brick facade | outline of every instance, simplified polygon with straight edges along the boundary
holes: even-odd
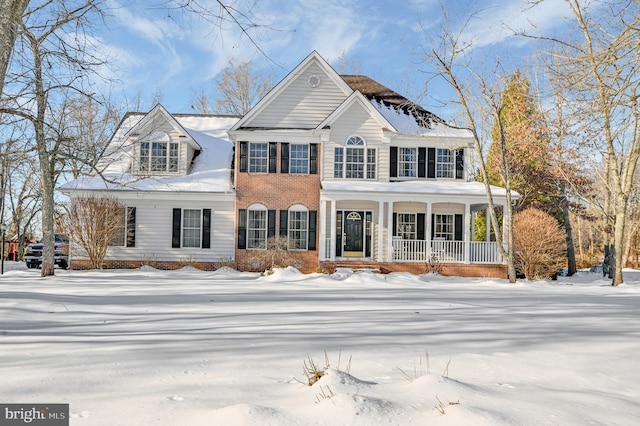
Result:
[[[236,202],[236,223],[239,223],[239,209],[246,209],[254,204],[262,204],[269,210],[287,210],[295,205],[303,205],[310,211],[318,211],[320,206],[320,174],[297,174],[281,173],[281,148],[282,144],[278,143],[277,169],[276,173],[251,173],[239,171],[240,157],[240,151],[236,150],[235,164]],[[264,270],[265,265],[258,266],[256,259],[260,255],[259,250],[238,249],[238,236],[236,232],[235,241],[235,260],[240,270]],[[306,273],[318,271],[318,250],[319,245],[318,236],[316,236],[316,250],[294,252],[294,256],[300,259],[300,270]],[[275,236],[279,235],[279,221],[276,220]]]

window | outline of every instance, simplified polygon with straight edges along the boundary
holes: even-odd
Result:
[[[197,209],[183,209],[182,232],[182,247],[193,247],[198,248],[202,245],[200,244],[201,230],[201,210]]]
[[[249,173],[268,173],[268,143],[249,143]]]
[[[306,210],[302,211],[296,210],[290,210],[288,216],[288,239],[289,243],[288,245],[290,249],[299,250],[307,250],[308,246],[308,213]]]
[[[437,239],[450,241],[454,240],[454,215],[446,214],[435,214],[434,221],[434,238]]]
[[[417,177],[417,161],[418,157],[416,148],[402,148],[402,147],[398,149],[398,177]]]
[[[247,249],[266,249],[267,245],[267,209],[262,209],[258,210],[254,209],[255,210],[248,210],[247,227]]]
[[[347,140],[345,148],[336,148],[334,152],[334,178],[359,179],[375,179],[376,175],[376,151],[372,148],[365,148],[365,142],[360,136],[352,136]]]
[[[292,144],[290,147],[290,164],[289,173],[294,174],[309,174],[309,145],[298,145]]]
[[[126,245],[128,247],[135,247],[135,207],[124,207],[118,211],[118,224],[113,236],[109,242],[108,246],[118,246],[122,247]]]
[[[396,229],[396,233],[395,235],[405,240],[415,240],[417,235],[416,233],[417,223],[417,215],[413,213],[398,213],[397,216]]]
[[[452,150],[439,148],[437,149],[436,170],[436,177],[441,178],[454,178],[454,173],[455,169],[454,164],[454,156]]]
[[[179,147],[178,143],[172,142],[143,142],[140,146],[140,171],[165,172],[178,172]]]

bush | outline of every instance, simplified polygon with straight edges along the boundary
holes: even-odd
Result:
[[[516,268],[525,275],[526,279],[548,279],[554,276],[560,269],[566,265],[566,246],[564,233],[556,219],[541,210],[531,208],[514,214],[514,244]]]

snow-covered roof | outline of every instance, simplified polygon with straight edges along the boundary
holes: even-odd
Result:
[[[179,114],[172,115],[176,120],[202,149],[194,161],[191,171],[187,175],[175,176],[167,175],[163,176],[143,177],[129,173],[132,145],[123,145],[125,136],[142,118],[143,114],[132,114],[123,120],[111,143],[119,152],[111,157],[112,161],[101,176],[81,177],[59,187],[61,191],[84,190],[176,191],[195,192],[227,192],[232,190],[230,174],[233,152],[233,143],[229,140],[226,132],[238,121],[239,117],[223,116]]]
[[[349,192],[360,193],[376,193],[403,194],[407,193],[416,194],[457,196],[486,197],[486,192],[484,184],[480,182],[463,182],[459,180],[432,180],[428,181],[420,180],[388,182],[381,182],[361,180],[353,180],[343,181],[334,180],[330,181],[321,181],[323,191]],[[506,196],[506,192],[504,188],[491,185],[492,195],[502,197]],[[514,199],[520,196],[512,190],[512,195]]]

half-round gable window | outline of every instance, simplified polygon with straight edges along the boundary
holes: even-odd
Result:
[[[346,144],[348,146],[365,146],[366,144],[363,138],[357,135],[352,135],[354,136],[351,136],[347,139]]]

